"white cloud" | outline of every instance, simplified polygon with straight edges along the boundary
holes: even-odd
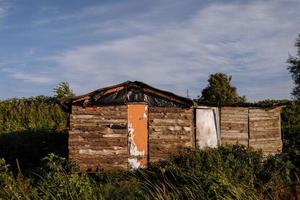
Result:
[[[44,77],[37,75],[30,74],[26,73],[22,73],[18,72],[20,73],[14,73],[10,75],[12,77],[16,79],[18,79],[31,82],[36,83],[44,84],[46,83],[50,83],[54,81],[52,79],[48,77]]]
[[[19,72],[15,70],[7,68],[3,68],[2,71],[6,73],[8,73],[9,76],[15,79],[20,80],[27,82],[29,82],[37,84],[47,84],[55,82],[53,81],[55,80],[45,74],[37,74],[29,73]]]
[[[6,10],[4,8],[0,7],[0,17],[2,17],[6,12]]]
[[[2,17],[3,18],[7,13],[7,11],[6,7],[5,7],[1,5],[1,0],[0,3],[0,21]]]
[[[138,79],[157,86],[161,86],[184,95],[188,87],[194,98],[206,84],[207,77],[210,73],[222,71],[233,75],[234,83],[242,94],[254,99],[271,98],[285,98],[289,96],[288,88],[292,87],[286,67],[286,60],[289,52],[292,48],[294,40],[299,32],[300,16],[300,1],[256,1],[247,4],[233,3],[222,3],[212,4],[202,8],[190,18],[177,23],[164,23],[157,29],[149,24],[150,28],[145,26],[144,21],[131,19],[130,23],[135,23],[137,27],[141,27],[153,31],[126,38],[119,38],[109,42],[77,47],[62,53],[53,58],[59,65],[66,79],[71,81],[72,85],[80,85],[80,88],[74,88],[79,92],[88,91],[97,87],[120,82],[127,79],[133,80]],[[111,23],[111,30],[118,29],[117,24]],[[123,27],[125,32],[130,30]]]

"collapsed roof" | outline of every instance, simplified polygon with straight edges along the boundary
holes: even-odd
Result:
[[[194,101],[188,98],[182,97],[167,91],[161,90],[150,86],[142,82],[136,81],[127,81],[113,86],[112,86],[99,89],[84,95],[78,96],[71,99],[71,104],[81,106],[106,105],[123,105],[132,102],[146,102],[149,106],[168,107],[181,107],[186,108],[191,107],[194,103]]]
[[[287,102],[275,103],[251,103],[247,102],[226,104],[227,103],[219,105],[219,104],[208,102],[202,102],[198,100],[194,100],[184,97],[177,95],[173,93],[155,88],[146,84],[142,82],[136,81],[127,81],[122,83],[108,87],[102,88],[86,94],[79,96],[74,97],[64,102],[62,106],[64,110],[70,112],[70,105],[84,106],[105,105],[125,105],[132,102],[142,102],[146,103],[150,106],[165,107],[175,107],[188,108],[192,106],[210,106],[217,107],[221,106],[242,107],[257,107],[261,108],[270,109],[277,107],[283,107],[287,105]]]

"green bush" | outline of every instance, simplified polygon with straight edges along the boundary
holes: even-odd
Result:
[[[222,147],[218,149],[209,149],[202,151],[195,151],[180,155],[167,160],[151,164],[147,169],[141,169],[131,172],[99,172],[91,174],[82,173],[79,169],[73,162],[61,157],[50,154],[42,160],[42,164],[38,170],[33,171],[24,178],[21,174],[15,175],[10,171],[4,160],[0,160],[0,199],[225,199],[282,199],[284,196],[287,200],[292,197],[292,185],[291,173],[295,166],[282,155],[272,156],[265,160],[262,158],[261,153],[236,145],[234,146]]]
[[[7,133],[24,131],[45,129],[49,130],[57,130],[59,131],[67,129],[68,119],[68,114],[63,111],[56,98],[41,96],[36,97],[17,99],[11,99],[3,101],[0,101],[0,134]]]

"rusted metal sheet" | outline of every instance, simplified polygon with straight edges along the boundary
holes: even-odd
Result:
[[[109,87],[103,88],[89,93],[84,95],[75,97],[71,99],[69,103],[72,105],[84,106],[95,105],[125,105],[129,103],[129,102],[133,103],[138,102],[146,102],[149,106],[172,107],[185,108],[189,108],[195,104],[191,99],[179,96],[170,92],[157,89],[150,86],[144,83],[136,81],[132,82],[128,81],[123,83]]]
[[[210,107],[200,107],[196,109],[196,142],[198,146],[198,148],[203,149],[208,147],[211,148],[216,148],[218,145],[220,140],[219,121],[219,115],[218,108]]]
[[[140,167],[144,167],[147,165],[148,157],[148,106],[144,104],[132,104],[128,105],[128,133],[129,151],[129,155],[128,162],[131,169],[135,169]]]

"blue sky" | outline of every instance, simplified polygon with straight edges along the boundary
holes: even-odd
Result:
[[[60,81],[67,81],[76,94],[81,94],[96,89],[128,80],[140,80],[157,87],[177,93],[185,96],[188,88],[191,97],[196,97],[207,84],[208,75],[217,72],[224,72],[233,76],[233,83],[238,89],[239,94],[244,95],[251,101],[269,98],[281,99],[289,98],[293,86],[291,78],[286,69],[286,61],[289,54],[294,55],[296,51],[294,44],[297,35],[300,31],[300,0],[244,1],[155,0],[148,1],[144,0],[63,1],[59,0],[0,0],[0,99],[41,95],[53,95],[53,89]]]

